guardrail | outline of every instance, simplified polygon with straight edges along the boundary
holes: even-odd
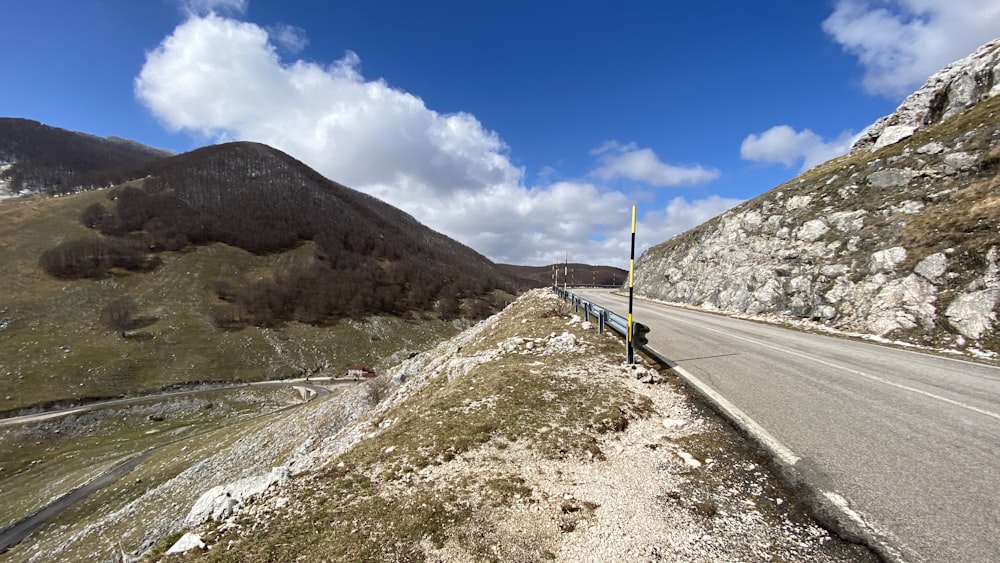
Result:
[[[597,318],[599,332],[603,333],[607,327],[627,339],[628,323],[627,318],[599,306],[558,286],[553,286],[554,291],[561,297],[573,303],[575,312],[584,311],[586,321],[590,321],[592,317]],[[644,345],[636,347],[658,360],[661,355]]]

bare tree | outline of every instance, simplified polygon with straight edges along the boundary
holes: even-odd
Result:
[[[137,320],[140,307],[138,302],[133,298],[129,296],[125,296],[110,302],[101,312],[100,321],[107,327],[112,330],[119,332],[124,339],[128,330],[132,328]]]

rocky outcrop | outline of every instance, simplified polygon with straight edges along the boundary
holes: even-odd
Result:
[[[924,127],[947,119],[964,111],[978,103],[1000,93],[1000,38],[983,46],[971,55],[947,66],[930,77],[925,85],[905,99],[894,113],[881,119],[869,127],[854,145],[852,151],[877,150],[905,139]]]
[[[919,123],[911,133],[876,153],[861,149],[822,165],[698,227],[649,249],[638,261],[635,288],[637,295],[742,314],[773,315],[813,321],[842,330],[876,335],[930,345],[984,348],[997,353],[996,326],[1000,287],[997,274],[1000,257],[1000,145],[1000,96],[994,97],[1000,42],[993,42],[969,58],[946,68],[924,87],[941,95],[940,110],[918,112],[919,100],[928,100],[926,92],[911,96],[878,133],[874,125],[867,148],[886,138],[886,127]],[[969,76],[990,87],[969,87]]]

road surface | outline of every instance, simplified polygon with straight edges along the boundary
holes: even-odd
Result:
[[[235,384],[225,384],[146,395],[99,401],[75,407],[49,410],[37,413],[4,418],[0,418],[0,427],[32,423],[64,417],[73,414],[108,408],[114,406],[148,402],[156,402],[175,397],[214,392],[253,386],[281,386],[307,389],[312,391],[317,396],[323,396],[330,393],[329,388],[309,383],[305,380],[293,379],[295,380],[277,380]],[[342,383],[335,380],[325,382],[331,384]]]
[[[649,345],[722,396],[777,441],[777,447],[797,474],[830,503],[847,502],[847,514],[856,514],[883,557],[908,561],[1000,561],[1000,368],[839,338],[794,331],[778,327],[636,300],[633,318],[650,326]],[[627,314],[627,300],[608,291],[579,289],[575,294],[620,314]]]

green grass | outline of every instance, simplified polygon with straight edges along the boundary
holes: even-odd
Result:
[[[0,429],[0,446],[6,453],[0,460],[0,502],[5,508],[0,528],[24,517],[130,455],[224,426],[233,425],[287,405],[294,398],[290,389],[255,387],[210,391],[188,396],[110,407],[34,424],[9,426]]]
[[[181,382],[213,380],[250,381],[306,375],[337,375],[349,364],[360,363],[382,370],[399,359],[390,357],[402,349],[422,350],[458,332],[452,324],[432,319],[410,320],[377,316],[362,322],[340,321],[326,328],[294,323],[278,329],[245,328],[231,332],[215,328],[209,315],[211,304],[218,303],[211,286],[219,278],[239,283],[267,276],[280,269],[310,260],[314,249],[311,243],[278,255],[258,256],[218,243],[178,253],[161,253],[162,264],[152,273],[116,272],[102,280],[58,280],[45,275],[36,264],[41,253],[63,240],[99,236],[79,223],[78,216],[87,205],[106,200],[105,189],[57,198],[22,198],[0,201],[0,312],[0,319],[9,319],[8,327],[0,333],[0,414],[53,400],[67,401],[138,393]],[[142,304],[142,314],[158,317],[158,321],[124,339],[99,324],[100,311],[108,302],[129,294]]]
[[[248,389],[217,391],[178,400],[199,403],[200,407],[192,409],[178,408],[176,416],[168,416],[162,421],[149,421],[142,405],[118,408],[105,414],[102,423],[93,425],[102,431],[101,436],[64,447],[71,452],[48,451],[47,467],[54,468],[83,464],[99,458],[118,459],[131,452],[140,452],[156,446],[163,446],[122,479],[92,494],[59,516],[39,537],[33,535],[27,545],[17,545],[11,553],[13,559],[26,559],[28,550],[50,552],[58,547],[61,560],[89,560],[99,554],[114,558],[120,545],[130,550],[162,531],[150,511],[166,512],[182,518],[194,502],[209,487],[203,483],[175,486],[162,491],[157,488],[241,440],[258,440],[276,425],[287,424],[298,416],[308,417],[321,401],[337,400],[339,392],[289,410],[275,410],[288,405],[290,390],[282,388],[255,387]],[[284,460],[300,443],[265,439],[266,452],[261,452],[261,457],[272,460]],[[87,529],[104,516],[127,507],[134,501],[136,505],[131,516],[103,526],[97,531]],[[246,467],[227,465],[219,468],[213,478],[226,483],[245,476]],[[83,483],[85,477],[97,473],[101,466],[94,462],[73,484]],[[5,492],[20,483],[4,482],[2,486]],[[76,536],[76,541],[67,543],[67,538]],[[68,478],[65,489],[72,488]],[[203,408],[210,401],[213,408]],[[44,482],[45,474],[37,478]]]

